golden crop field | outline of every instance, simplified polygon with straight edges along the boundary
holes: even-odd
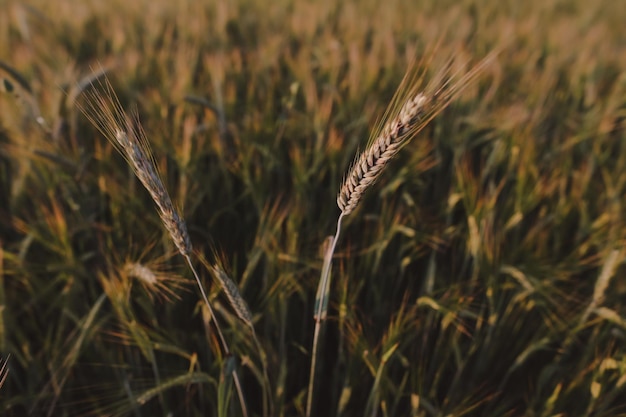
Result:
[[[457,0],[342,0],[335,2],[304,0],[227,0],[135,1],[5,0],[0,3],[0,414],[6,416],[382,416],[605,417],[626,416],[626,9],[620,0]]]

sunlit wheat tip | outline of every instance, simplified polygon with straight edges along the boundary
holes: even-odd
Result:
[[[149,268],[141,264],[137,263],[127,263],[124,267],[124,271],[130,276],[136,278],[140,280],[144,283],[150,286],[154,286],[158,283],[158,279],[155,273]]]

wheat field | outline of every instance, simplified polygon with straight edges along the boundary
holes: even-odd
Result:
[[[123,1],[0,1],[0,415],[13,416],[373,416],[626,417],[626,64],[625,9],[620,1],[542,0],[377,1],[243,0]]]

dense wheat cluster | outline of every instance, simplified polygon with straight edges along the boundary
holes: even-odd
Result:
[[[626,10],[619,1],[474,1],[347,0],[338,2],[296,0],[136,1],[8,0],[0,3],[0,415],[7,416],[484,416],[578,416],[611,417],[626,415],[626,219],[626,49],[623,26]]]

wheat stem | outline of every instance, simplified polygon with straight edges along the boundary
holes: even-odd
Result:
[[[341,213],[337,222],[336,232],[329,247],[324,255],[324,260],[316,297],[314,318],[315,322],[314,336],[312,348],[312,355],[310,369],[310,373],[307,396],[307,404],[306,415],[311,416],[314,393],[316,386],[315,376],[318,363],[318,354],[323,337],[321,336],[327,313],[328,306],[332,259],[341,230],[341,222],[345,214]]]

